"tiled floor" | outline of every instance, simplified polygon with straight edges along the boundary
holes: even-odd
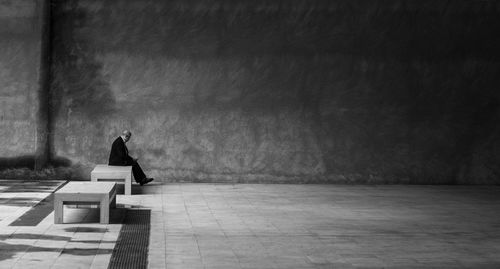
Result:
[[[8,226],[49,193],[1,192],[2,180],[0,183],[0,268],[107,268],[127,210],[150,210],[151,216],[148,262],[149,268],[413,268],[500,268],[500,186],[407,186],[289,185],[261,185],[241,184],[237,185],[199,184],[153,184],[142,187],[134,186],[132,196],[119,196],[117,201],[120,208],[114,211],[111,224],[87,223],[98,220],[98,210],[70,208],[65,212],[65,221],[73,223],[53,225],[53,212],[35,226]]]
[[[162,214],[163,228],[159,225],[155,229],[159,236],[155,243],[160,247],[165,244],[166,262],[168,268],[349,268],[362,267],[373,268],[442,267],[500,268],[500,194],[499,187],[406,186],[342,186],[320,185],[162,185],[162,198],[155,203],[164,205],[156,214]],[[165,236],[162,242],[159,238],[163,232]]]

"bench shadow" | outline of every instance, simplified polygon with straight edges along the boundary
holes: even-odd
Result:
[[[162,190],[161,187],[159,187],[161,184],[161,182],[151,182],[151,183],[141,186],[138,184],[133,184],[132,187],[132,194],[138,195],[145,194],[154,194],[161,193]]]
[[[83,233],[103,233],[108,232],[108,230],[107,228],[91,227],[69,227],[64,229],[66,232],[70,232],[74,233],[78,232]]]
[[[116,188],[117,194],[120,195],[124,195],[125,193],[125,185],[123,182],[117,181],[110,179],[99,179],[99,182],[115,182],[117,183]],[[134,195],[138,195],[145,194],[145,190],[143,189],[147,186],[140,186],[140,185],[133,182],[131,188],[131,194]]]
[[[138,184],[132,184],[132,194],[134,195],[138,195],[145,194],[145,186],[141,186]]]

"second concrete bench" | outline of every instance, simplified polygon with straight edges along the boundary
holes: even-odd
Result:
[[[123,192],[127,195],[131,195],[132,166],[113,166],[102,164],[98,164],[91,173],[91,181],[98,182],[96,181],[105,180],[107,181],[112,180],[116,180],[120,181],[123,180],[125,187]]]

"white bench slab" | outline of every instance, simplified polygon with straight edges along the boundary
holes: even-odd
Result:
[[[110,180],[123,181],[125,186],[124,191],[125,195],[131,195],[132,175],[132,166],[113,166],[102,164],[98,164],[91,173],[91,181],[96,182],[100,180],[105,180],[109,181]]]
[[[54,224],[63,223],[63,212],[64,204],[99,204],[100,208],[100,223],[105,224],[109,223],[109,211],[110,207],[116,208],[116,182],[70,182],[54,193]]]

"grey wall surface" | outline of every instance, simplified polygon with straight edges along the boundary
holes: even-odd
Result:
[[[111,142],[124,129],[131,129],[133,135],[129,145],[132,154],[137,156],[148,174],[164,181],[280,182],[383,183],[499,183],[500,162],[499,91],[500,4],[495,1],[389,1],[219,0],[163,1],[141,0],[70,0],[52,2],[52,69],[50,98],[54,155],[67,158],[86,176],[96,163],[106,163]],[[22,151],[21,146],[12,146],[11,155]],[[23,87],[12,91],[20,98]],[[14,57],[1,51],[0,57]],[[28,54],[16,60],[28,59]]]
[[[40,43],[41,39],[40,26],[40,8],[39,1],[27,0],[0,0],[0,138],[0,168],[25,166],[33,169],[35,152],[37,148],[37,126],[39,103],[39,95],[38,91],[40,60]]]

